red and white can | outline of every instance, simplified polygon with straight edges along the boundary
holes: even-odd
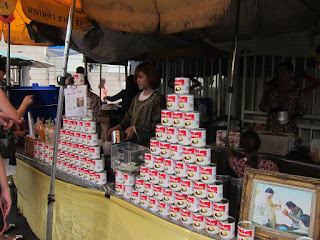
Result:
[[[170,151],[170,155],[171,159],[178,161],[182,160],[183,148],[184,147],[179,144],[171,144]]]
[[[123,197],[126,199],[131,199],[132,192],[133,188],[132,186],[124,186],[124,192]]]
[[[123,175],[124,177],[124,185],[127,186],[134,186],[135,184],[135,182],[136,174],[132,173],[125,172]]]
[[[255,227],[251,222],[247,221],[242,221],[238,223],[238,238],[236,239],[240,240],[245,239],[250,240],[254,240],[254,235]]]
[[[66,130],[65,133],[65,138],[62,140],[69,141],[70,139],[70,130]]]
[[[170,144],[177,143],[178,143],[179,139],[178,140],[179,131],[178,133],[178,128],[169,126],[167,128],[167,142],[172,143]]]
[[[219,226],[219,234],[222,239],[231,239],[235,237],[235,219],[232,217],[228,217],[226,220],[222,221],[220,221]]]
[[[162,125],[156,125],[156,139],[160,141],[167,141],[167,139],[166,126]]]
[[[195,161],[195,148],[191,146],[183,146],[183,161],[187,163],[194,163]]]
[[[88,122],[84,122],[84,129],[86,133],[96,133],[96,122],[92,121],[86,121]]]
[[[173,115],[172,111],[168,110],[161,110],[161,124],[165,126],[172,126],[173,124]]]
[[[153,196],[153,184],[149,182],[145,181],[144,184],[144,193],[148,195],[149,196]]]
[[[153,197],[149,197],[149,209],[153,212],[158,212],[159,210],[159,201]]]
[[[193,212],[198,212],[199,210],[199,198],[195,197],[197,196],[192,195],[188,195],[187,198],[187,209]]]
[[[226,136],[226,130],[217,130],[216,137],[216,145],[219,146],[225,146]]]
[[[191,211],[187,209],[181,209],[181,222],[184,224],[191,224],[193,223],[192,216],[192,211]]]
[[[85,133],[81,133],[81,137],[80,142],[79,144],[83,144],[83,146],[86,142],[87,134]]]
[[[147,194],[141,193],[140,194],[140,205],[145,208],[149,207],[149,196]]]
[[[220,221],[224,221],[224,220],[228,219],[229,213],[229,201],[227,199],[223,198],[221,201],[217,202],[213,202],[213,215],[215,218],[216,219]]]
[[[159,185],[165,188],[168,188],[170,185],[170,179],[168,174],[164,172],[159,172]]]
[[[63,119],[63,128],[64,130],[68,129],[68,119],[64,118]]]
[[[190,195],[194,193],[194,185],[193,181],[186,178],[181,178],[181,184],[182,188],[181,191],[183,194]]]
[[[84,121],[80,120],[79,123],[79,128],[78,126],[79,132],[84,132]]]
[[[159,214],[165,216],[171,215],[170,214],[170,204],[167,204],[167,203],[163,201],[159,201]]]
[[[188,78],[182,77],[179,77],[175,78],[175,94],[188,94],[190,90],[190,79]]]
[[[208,234],[218,234],[219,232],[219,221],[212,217],[206,217],[205,220],[206,224],[206,228],[205,229]]]
[[[188,179],[195,181],[199,181],[201,177],[200,172],[201,172],[200,170],[200,166],[196,164],[191,164],[193,163],[189,164],[188,162],[187,166],[188,172]]]
[[[198,112],[186,112],[184,116],[185,122],[185,128],[190,129],[198,129],[200,125],[200,113]]]
[[[171,219],[176,220],[180,220],[181,218],[181,209],[177,207],[174,205],[170,205],[170,215]]]
[[[183,194],[179,192],[175,192],[174,195],[175,193],[175,204],[174,202],[175,206],[176,206],[180,208],[185,208],[187,205],[187,195]]]
[[[94,134],[87,134],[87,139],[86,137],[87,143],[87,145],[92,146],[96,146],[98,143],[98,134],[96,133]]]
[[[120,183],[117,183],[116,182],[115,187],[116,194],[121,195],[123,195],[124,191],[124,185]]]
[[[166,142],[160,142],[160,156],[167,158],[171,157],[170,156],[170,150],[171,144]]]
[[[195,147],[202,147],[206,146],[206,129],[202,128],[198,128],[200,129],[192,129],[191,132],[191,145]]]
[[[159,140],[158,140],[155,138],[151,138],[150,141],[150,150],[152,154],[156,155],[160,155],[160,144]]]
[[[210,201],[206,199],[200,199],[199,202],[199,209],[200,207],[199,211],[202,215],[207,216],[212,216],[213,214],[213,203]]]
[[[140,192],[135,190],[132,190],[131,195],[131,199],[134,204],[139,204],[140,202]]]
[[[170,175],[170,189],[174,191],[181,191],[181,178],[174,175]]]
[[[179,131],[179,144],[185,145],[186,146],[191,144],[191,131],[190,129],[180,128]]]
[[[172,111],[180,109],[179,108],[178,102],[179,98],[178,100],[178,95],[174,94],[168,94],[167,97],[167,109]]]
[[[195,212],[193,214],[193,227],[198,230],[202,230],[205,229],[205,217],[199,213]]]
[[[154,156],[154,169],[158,170],[159,171],[164,171],[164,157],[158,156]]]
[[[211,148],[208,148],[204,147],[202,148],[195,148],[196,162],[197,164],[202,166],[209,165],[211,162]]]
[[[149,168],[145,166],[140,166],[140,178],[143,180],[148,181],[150,179],[149,172]]]
[[[188,176],[187,168],[187,164],[185,162],[181,161],[176,161],[175,166],[175,175],[181,178],[184,178]]]
[[[79,144],[77,143],[73,143],[72,146],[72,152],[75,154],[77,154],[79,146]]]
[[[84,155],[84,147],[86,147],[82,144],[79,144],[78,147],[78,152],[77,153],[82,156]]]
[[[74,157],[75,160],[74,161],[76,166],[79,166],[77,167],[81,166],[81,163],[80,156],[75,154]]]
[[[215,164],[211,164],[206,166],[202,166],[200,167],[201,175],[201,181],[207,184],[212,184],[216,179],[216,166]]]
[[[141,192],[141,193],[144,192],[144,180],[140,178],[137,177],[135,180],[135,187],[136,191]]]
[[[185,124],[184,119],[184,112],[178,111],[174,111],[172,114],[173,126],[179,128],[183,128]]]
[[[81,140],[81,133],[80,132],[76,132],[75,135],[75,143],[80,144],[78,143],[82,143],[80,142]]]
[[[184,95],[179,95],[179,110],[185,112],[190,112],[194,110],[194,95],[192,94],[182,94]]]
[[[95,159],[96,159],[100,158],[101,154],[101,147],[99,146],[92,146],[90,147],[89,148],[89,154],[88,154],[90,158]]]
[[[171,191],[173,190],[167,188],[163,188],[164,202],[168,204],[174,204],[175,200],[174,195],[174,191]]]
[[[223,198],[223,183],[218,181],[211,183],[207,185],[207,196],[208,200],[215,202],[218,202],[222,200]]]
[[[149,173],[150,179],[149,181],[153,184],[159,184],[159,180],[158,171],[154,169],[149,169]]]
[[[154,193],[154,198],[156,198],[158,200],[163,200],[164,197],[163,192],[163,188],[159,185],[154,185],[154,189],[153,187]]]
[[[153,168],[154,166],[154,162],[153,155],[150,153],[145,153],[144,159],[145,165],[145,166],[149,168]]]
[[[118,183],[124,183],[124,172],[120,170],[116,170],[115,173],[115,182]]]
[[[206,184],[198,181],[194,182],[194,195],[197,196],[197,197],[203,199],[201,198],[206,198],[207,196],[207,188]]]
[[[164,172],[168,174],[174,174],[175,172],[175,160],[167,158],[163,161],[165,162]]]

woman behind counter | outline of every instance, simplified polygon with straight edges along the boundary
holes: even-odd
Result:
[[[161,110],[164,106],[164,102],[162,100],[162,96],[155,89],[159,88],[160,82],[158,72],[155,66],[150,62],[145,62],[138,65],[135,70],[134,78],[139,88],[142,92],[137,94],[133,99],[129,109],[121,123],[111,129],[108,134],[115,130],[122,129],[126,135],[126,140],[131,140],[139,144],[147,146],[149,143],[150,138],[154,136],[155,132],[155,126],[160,122],[161,118]]]
[[[307,108],[305,98],[301,86],[297,83],[292,81],[293,69],[292,63],[288,62],[283,62],[279,64],[278,71],[278,80],[270,84],[263,96],[260,102],[259,109],[267,113],[267,122],[265,128],[266,131],[297,134],[298,130],[296,120],[307,112]],[[279,111],[287,111],[289,115],[289,120],[287,124],[281,124],[278,120],[278,115],[277,115]]]

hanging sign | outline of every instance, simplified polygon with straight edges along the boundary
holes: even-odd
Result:
[[[13,13],[15,9],[17,4],[17,0],[1,0],[0,3],[0,15],[4,16],[8,16]]]
[[[83,85],[85,86],[73,86],[64,90],[65,98],[65,115],[68,117],[85,117],[87,114],[87,86]]]

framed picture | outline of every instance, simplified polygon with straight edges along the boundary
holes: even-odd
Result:
[[[243,181],[243,187],[241,203],[240,217],[240,221],[245,220],[253,222],[255,226],[255,239],[296,239],[301,236],[305,236],[314,239],[320,239],[320,179],[316,179],[294,175],[263,171],[255,169],[246,169]]]

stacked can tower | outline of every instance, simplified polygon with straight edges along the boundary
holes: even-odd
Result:
[[[105,165],[104,157],[100,154],[100,146],[98,146],[98,135],[96,132],[96,122],[93,121],[93,111],[87,108],[87,116],[80,120],[75,118],[70,119],[65,117],[63,120],[63,127],[60,131],[57,164],[57,169],[80,178],[91,183],[99,185],[106,184],[106,171],[104,171]],[[53,146],[39,142],[35,142],[35,157],[49,164],[52,164],[53,156]]]
[[[228,216],[229,208],[229,201],[223,197],[223,182],[216,182],[216,165],[211,163],[211,148],[206,147],[206,129],[199,128],[200,118],[199,112],[194,112],[194,96],[189,94],[190,84],[190,78],[175,78],[175,94],[169,94],[167,97],[167,109],[161,111],[161,125],[156,125],[156,136],[150,140],[150,153],[145,153],[145,164],[140,166],[140,176],[136,177],[135,182],[135,189],[128,185],[129,181],[125,180],[129,176],[124,176],[120,171],[116,172],[116,193],[131,199],[133,203],[138,204],[154,212],[158,212],[162,215],[166,216],[170,216],[172,220],[180,221],[184,224],[191,225],[198,230],[206,230],[208,234],[212,235],[219,234],[223,238],[227,239],[235,237],[235,219]],[[126,192],[126,185],[130,188]],[[121,185],[121,181],[125,183]]]

